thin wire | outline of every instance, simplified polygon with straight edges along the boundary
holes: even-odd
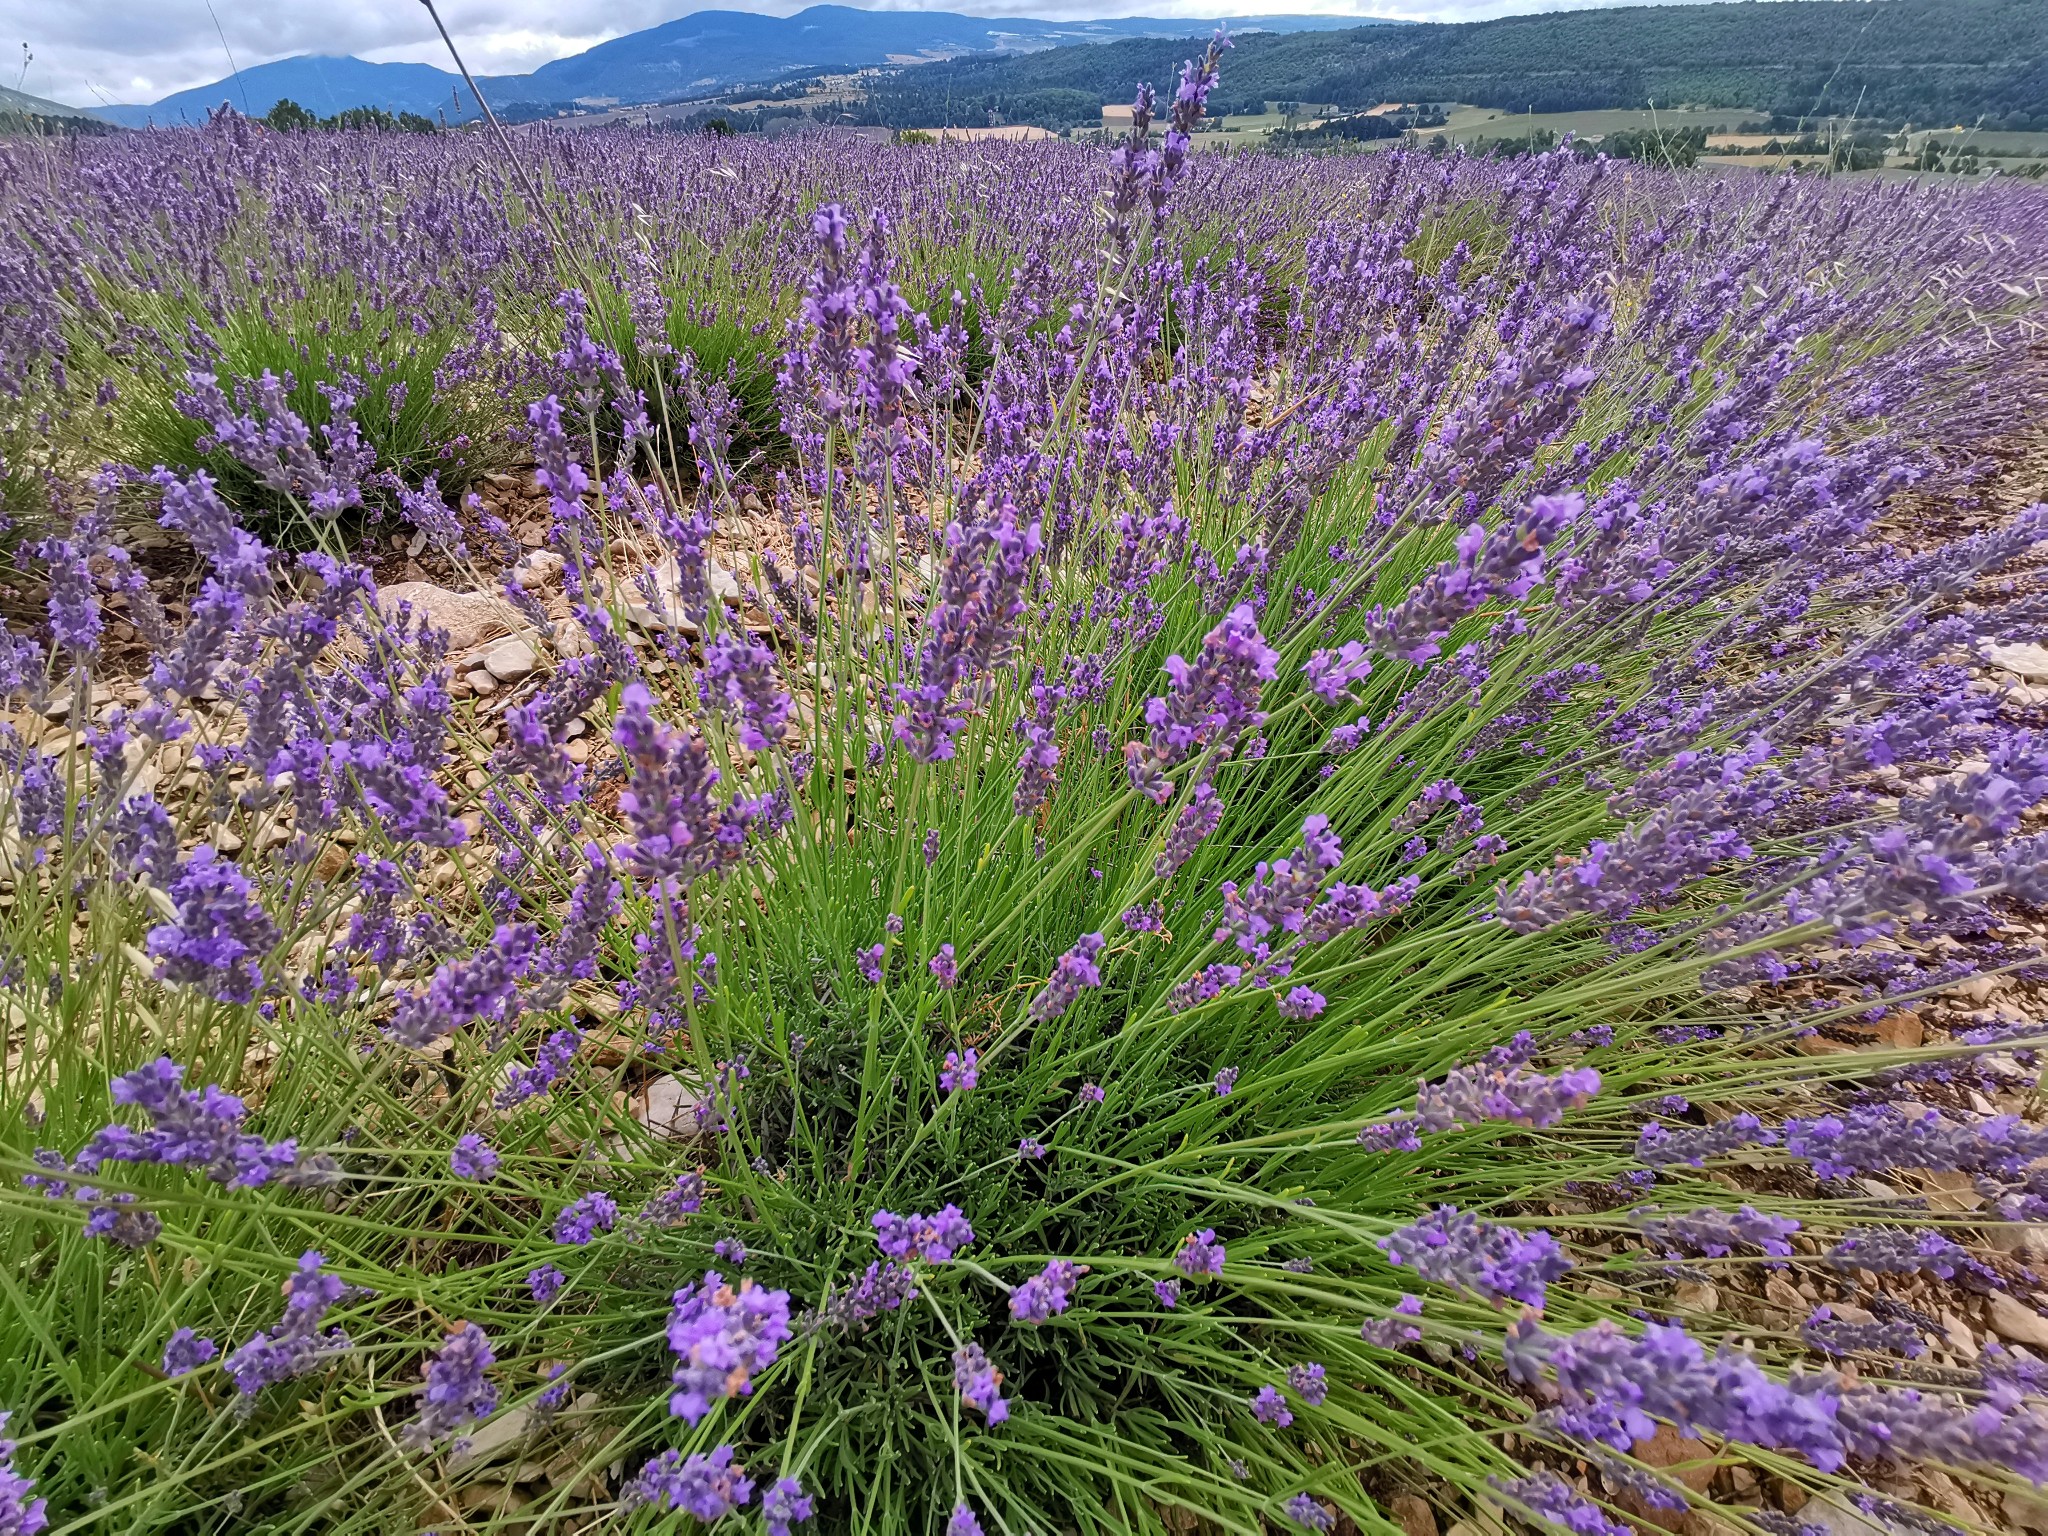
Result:
[[[231,68],[231,76],[235,81],[242,95],[245,115],[254,116],[251,110],[245,82],[226,39],[211,0],[205,0],[205,4]]]

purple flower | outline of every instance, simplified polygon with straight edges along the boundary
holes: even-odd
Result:
[[[567,1403],[572,1385],[565,1377],[570,1367],[567,1362],[557,1362],[548,1368],[548,1379],[552,1384],[544,1388],[536,1397],[535,1408],[540,1422],[544,1424]]]
[[[496,1361],[486,1334],[474,1324],[459,1321],[447,1334],[441,1351],[426,1369],[420,1416],[404,1432],[405,1443],[418,1449],[428,1446],[472,1421],[488,1416],[497,1406],[497,1391],[484,1374]]]
[[[500,1164],[499,1155],[478,1134],[468,1133],[458,1139],[450,1154],[450,1168],[456,1177],[467,1180],[484,1181],[493,1178]]]
[[[253,1397],[266,1386],[306,1374],[324,1360],[351,1347],[347,1334],[337,1327],[321,1334],[320,1326],[328,1311],[347,1296],[350,1288],[337,1277],[322,1272],[322,1254],[309,1250],[302,1256],[294,1273],[284,1284],[285,1306],[281,1321],[270,1330],[260,1331],[226,1358],[223,1366],[244,1398]]]
[[[148,954],[156,960],[159,979],[203,988],[218,1001],[234,1004],[248,1003],[263,985],[259,966],[279,941],[278,929],[254,898],[250,884],[233,862],[223,858],[211,847],[202,844],[179,867],[168,894],[176,913],[175,920],[152,928],[145,942]]]
[[[1612,1520],[1596,1505],[1553,1473],[1543,1472],[1515,1480],[1489,1479],[1490,1485],[1504,1497],[1528,1509],[1543,1521],[1582,1536],[1634,1536],[1633,1527]]]
[[[870,984],[880,984],[883,978],[885,945],[882,941],[855,952],[856,965],[863,978]]]
[[[199,1166],[212,1181],[240,1188],[260,1187],[275,1178],[290,1176],[299,1163],[295,1139],[271,1144],[242,1130],[246,1110],[242,1100],[211,1084],[199,1092],[182,1087],[183,1068],[166,1056],[115,1079],[111,1092],[115,1103],[140,1108],[151,1118],[151,1129],[140,1134],[118,1124],[102,1128],[73,1161],[74,1172],[90,1174],[107,1161]]]
[[[1314,652],[1302,670],[1308,679],[1311,690],[1328,703],[1339,704],[1348,689],[1368,676],[1371,670],[1370,656],[1360,642],[1352,641],[1333,651],[1320,649]]]
[[[1840,1386],[1829,1374],[1798,1375],[1783,1383],[1770,1380],[1747,1354],[1727,1349],[1711,1357],[1679,1327],[1651,1324],[1635,1339],[1607,1321],[1563,1338],[1545,1333],[1527,1315],[1511,1329],[1504,1349],[1509,1372],[1516,1381],[1535,1382],[1546,1365],[1555,1375],[1563,1406],[1573,1411],[1580,1435],[1625,1452],[1654,1433],[1658,1418],[1676,1423],[1682,1432],[1705,1433],[1761,1446],[1794,1450],[1826,1472],[1843,1465],[1847,1447],[1839,1418]]]
[[[531,1098],[545,1096],[573,1062],[582,1041],[582,1033],[574,1028],[554,1031],[537,1053],[535,1063],[530,1067],[513,1067],[508,1072],[506,1086],[495,1096],[494,1103],[500,1110],[510,1108]]]
[[[931,1263],[948,1262],[955,1253],[974,1241],[974,1231],[956,1205],[949,1204],[929,1217],[917,1214],[898,1216],[885,1210],[876,1211],[871,1218],[881,1252],[891,1258],[917,1257]]]
[[[36,1481],[17,1472],[11,1463],[16,1442],[0,1436],[0,1536],[33,1536],[47,1528],[46,1499],[30,1499]],[[4,1432],[11,1413],[0,1411],[0,1432]]]
[[[750,828],[774,809],[768,798],[719,805],[711,795],[720,778],[701,737],[657,723],[652,714],[652,697],[643,685],[633,682],[624,688],[613,735],[628,765],[630,789],[619,797],[619,811],[635,838],[619,851],[636,873],[652,883],[672,879],[686,884],[700,875],[730,868],[744,857]]]
[[[1556,1124],[1567,1110],[1579,1107],[1600,1090],[1600,1075],[1592,1068],[1574,1068],[1550,1078],[1527,1070],[1522,1059],[1528,1043],[1520,1037],[1482,1061],[1453,1070],[1440,1085],[1418,1084],[1416,1119],[1424,1131],[1439,1132],[1463,1125],[1500,1121],[1540,1128]]]
[[[1836,1318],[1830,1305],[1820,1305],[1800,1325],[1800,1336],[1810,1347],[1836,1357],[1862,1352],[1893,1353],[1916,1359],[1925,1350],[1919,1329],[1909,1322],[1868,1321],[1860,1322]]]
[[[1153,1282],[1152,1289],[1160,1305],[1169,1310],[1176,1308],[1181,1292],[1181,1281],[1174,1277]]]
[[[1709,1257],[1725,1257],[1740,1245],[1754,1246],[1773,1256],[1789,1256],[1792,1250],[1787,1239],[1801,1227],[1795,1218],[1765,1216],[1746,1204],[1733,1213],[1707,1208],[1672,1217],[1658,1217],[1648,1209],[1630,1213],[1630,1218],[1649,1242],[1668,1250],[1690,1251]]]
[[[598,1233],[611,1231],[617,1222],[618,1209],[614,1198],[600,1191],[593,1191],[572,1202],[559,1213],[553,1228],[553,1239],[558,1243],[581,1246],[589,1244]]]
[[[2003,1282],[1957,1243],[1937,1231],[1887,1228],[1851,1230],[1826,1256],[1829,1263],[1840,1270],[1861,1269],[1877,1273],[1931,1273],[1946,1281],[1962,1274],[1976,1289],[2003,1288]]]
[[[1933,1108],[1880,1104],[1837,1116],[1788,1120],[1784,1127],[1786,1152],[1810,1162],[1817,1177],[1838,1180],[1893,1168],[1921,1168],[1935,1171],[1979,1173],[2017,1180],[2027,1164],[2048,1153],[2048,1129],[2026,1125],[2013,1116],[2001,1115],[1973,1123],[1947,1121]]]
[[[943,1068],[939,1076],[940,1087],[948,1094],[973,1090],[978,1084],[978,1054],[970,1049],[963,1052],[947,1052]]]
[[[1218,1241],[1214,1229],[1203,1229],[1184,1237],[1173,1258],[1174,1266],[1190,1278],[1221,1276],[1226,1259],[1225,1245]]]
[[[1325,1369],[1321,1364],[1310,1363],[1291,1366],[1288,1372],[1288,1384],[1305,1403],[1312,1407],[1320,1406],[1326,1399],[1328,1391]]]
[[[1290,1519],[1305,1528],[1321,1533],[1326,1533],[1335,1529],[1336,1520],[1334,1514],[1308,1494],[1302,1493],[1291,1497],[1286,1501],[1285,1510]]]
[[[1062,754],[1051,726],[1028,720],[1019,720],[1018,729],[1027,742],[1018,759],[1018,782],[1012,798],[1013,814],[1020,817],[1030,816],[1050,801],[1056,782],[1056,770]]]
[[[1020,1139],[1018,1149],[1020,1156],[1033,1160],[1042,1160],[1047,1156],[1048,1150],[1044,1144],[1034,1138],[1028,1136]]]
[[[1652,1168],[1682,1165],[1702,1168],[1708,1158],[1723,1155],[1753,1145],[1775,1143],[1778,1134],[1764,1127],[1755,1115],[1743,1111],[1713,1125],[1701,1127],[1680,1127],[1676,1132],[1654,1122],[1641,1127],[1636,1152],[1637,1159]]]
[[[675,1176],[670,1185],[651,1198],[638,1214],[639,1220],[657,1228],[667,1228],[679,1225],[689,1216],[701,1210],[706,1184],[703,1173],[693,1168]]]
[[[172,1334],[163,1351],[162,1368],[166,1376],[175,1377],[187,1374],[215,1358],[218,1351],[214,1339],[197,1336],[194,1330],[188,1327],[181,1327]]]
[[[1269,1384],[1261,1387],[1251,1400],[1250,1407],[1255,1417],[1261,1422],[1277,1428],[1285,1428],[1293,1423],[1293,1415],[1286,1405],[1284,1398],[1277,1388]]]
[[[954,522],[945,533],[947,556],[928,611],[919,657],[917,685],[896,685],[900,711],[893,723],[894,735],[922,762],[950,759],[971,704],[970,685],[1008,660],[1016,645],[1026,574],[1042,547],[1039,522],[1032,521],[1019,528],[1017,509],[1004,501],[987,520],[966,529]]]
[[[1173,654],[1165,664],[1171,685],[1167,694],[1148,699],[1145,714],[1149,729],[1146,743],[1128,742],[1124,749],[1128,777],[1133,787],[1163,805],[1173,790],[1165,772],[1196,754],[1232,738],[1240,731],[1263,721],[1256,708],[1263,683],[1275,677],[1278,654],[1264,642],[1249,604],[1234,608],[1206,637],[1194,665]]]
[[[565,1273],[553,1264],[544,1264],[531,1270],[525,1279],[533,1298],[536,1302],[544,1305],[549,1302],[560,1292],[567,1279]]]
[[[1044,1023],[1062,1015],[1072,1006],[1083,990],[1099,987],[1102,983],[1102,975],[1094,960],[1107,942],[1100,932],[1082,935],[1068,952],[1061,956],[1045,987],[1033,997],[1027,1013],[1034,1022]]]
[[[1154,873],[1157,880],[1167,880],[1191,857],[1200,843],[1220,826],[1224,808],[1212,785],[1204,783],[1197,785],[1189,804],[1181,810],[1164,841],[1162,850],[1155,860]]]
[[[495,930],[492,941],[468,957],[442,963],[422,991],[401,990],[387,1034],[396,1044],[423,1050],[438,1039],[475,1020],[488,1020],[507,1027],[519,1012],[518,986],[534,961],[537,939],[536,929],[526,924],[505,924]]]
[[[710,694],[738,724],[738,736],[743,746],[755,752],[765,751],[780,740],[794,704],[790,694],[779,686],[775,658],[768,649],[727,628],[706,645],[704,671]]]
[[[696,1426],[718,1400],[752,1394],[754,1376],[775,1362],[780,1344],[790,1337],[788,1292],[764,1289],[745,1279],[735,1291],[717,1271],[708,1271],[697,1286],[676,1291],[667,1330],[669,1346],[680,1357],[672,1378],[671,1413]]]
[[[733,1462],[734,1452],[730,1445],[720,1445],[707,1454],[693,1453],[685,1459],[679,1451],[671,1449],[648,1461],[622,1492],[622,1501],[628,1508],[644,1505],[687,1512],[708,1525],[739,1509],[752,1498],[753,1484]]]
[[[860,1281],[848,1291],[828,1295],[820,1310],[823,1319],[843,1331],[866,1322],[884,1311],[893,1311],[918,1295],[914,1271],[893,1262],[871,1263]]]
[[[928,869],[936,865],[941,851],[941,835],[938,828],[930,828],[925,835],[921,850],[924,863]]]
[[[1283,1017],[1299,1020],[1308,1020],[1319,1016],[1326,1006],[1326,1000],[1323,995],[1304,986],[1295,986],[1276,1005],[1279,1012]]]
[[[735,1238],[729,1239],[721,1238],[713,1244],[714,1255],[721,1260],[736,1267],[743,1267],[747,1260],[749,1254],[742,1241]]]
[[[1155,901],[1143,907],[1132,907],[1120,913],[1118,921],[1129,931],[1135,933],[1156,933],[1162,931],[1164,926],[1163,912],[1159,903]]]
[[[1363,1126],[1357,1136],[1358,1143],[1375,1152],[1394,1151],[1415,1151],[1420,1149],[1421,1143],[1415,1129],[1416,1122],[1404,1112],[1397,1111],[1388,1121]]]
[[[79,661],[95,653],[103,626],[95,581],[89,564],[97,550],[100,520],[96,514],[89,514],[81,521],[74,538],[41,540],[31,546],[31,551],[44,561],[48,590],[46,613],[52,640]]]
[[[957,983],[958,968],[954,956],[954,946],[949,942],[941,944],[937,952],[928,963],[928,968],[942,990],[952,990]]]
[[[1081,1276],[1088,1273],[1088,1268],[1063,1260],[1052,1260],[1041,1272],[1013,1290],[1008,1300],[1013,1322],[1037,1324],[1065,1310]]]
[[[1422,1315],[1422,1300],[1414,1295],[1404,1294],[1394,1309],[1394,1314],[1384,1319],[1369,1319],[1361,1327],[1361,1336],[1366,1342],[1383,1349],[1393,1350],[1421,1338],[1421,1331],[1403,1319]]]
[[[983,1412],[990,1427],[1004,1422],[1009,1416],[1008,1405],[998,1393],[1004,1374],[991,1364],[981,1346],[970,1343],[953,1353],[955,1383],[964,1401]]]
[[[1098,1105],[1104,1102],[1106,1097],[1105,1090],[1097,1084],[1085,1082],[1077,1092],[1077,1098],[1084,1102]]]
[[[1287,858],[1257,864],[1252,882],[1241,890],[1235,882],[1222,882],[1223,922],[1214,933],[1217,943],[1234,936],[1238,948],[1246,954],[1259,954],[1261,945],[1274,933],[1301,934],[1307,929],[1310,910],[1322,894],[1321,875],[1336,868],[1343,858],[1339,838],[1329,830],[1326,816],[1312,815],[1303,822],[1302,841]]]
[[[954,1505],[945,1530],[945,1536],[984,1536],[983,1528],[971,1509],[965,1502]]]
[[[813,1501],[806,1495],[799,1478],[786,1476],[780,1478],[762,1494],[760,1510],[768,1536],[790,1536],[793,1525],[811,1520],[814,1513]]]
[[[1483,1220],[1445,1204],[1432,1213],[1377,1241],[1392,1262],[1414,1268],[1423,1278],[1463,1289],[1498,1304],[1504,1299],[1518,1300],[1541,1311],[1547,1283],[1558,1279],[1572,1266],[1552,1237],[1546,1232],[1521,1233]]]
[[[1226,1097],[1232,1092],[1240,1074],[1240,1069],[1233,1066],[1220,1069],[1215,1076],[1211,1085],[1216,1097]]]

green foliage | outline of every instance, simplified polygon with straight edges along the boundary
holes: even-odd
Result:
[[[281,98],[261,120],[278,131],[309,131],[316,128],[321,120],[315,114],[289,98]]]
[[[203,468],[216,477],[229,503],[259,517],[285,510],[285,502],[230,456],[201,448],[202,425],[179,408],[188,358],[168,348],[183,344],[192,325],[206,338],[208,363],[230,394],[266,371],[290,382],[289,403],[316,434],[334,418],[326,389],[345,388],[356,397],[355,415],[364,439],[376,453],[376,467],[415,485],[433,475],[445,495],[457,495],[505,455],[506,406],[478,384],[443,388],[437,376],[449,353],[466,339],[451,324],[436,325],[417,335],[406,318],[361,305],[354,283],[336,278],[312,285],[294,299],[236,304],[217,317],[187,295],[159,290],[133,290],[109,296],[110,305],[166,341],[160,349],[124,348],[96,326],[76,327],[73,359],[113,383],[113,401],[81,430],[81,450],[121,462],[186,471]]]
[[[1289,99],[1360,109],[1385,101],[1458,101],[1522,113],[1668,105],[1765,106],[1802,118],[1825,113],[2015,128],[2048,127],[2048,9],[2034,0],[1888,0],[1868,6],[1825,0],[1784,0],[1770,5],[1695,4],[1557,12],[1469,24],[1361,28],[1344,32],[1248,35],[1237,42],[1227,76],[1231,102]],[[875,86],[869,100],[878,122],[917,127],[950,104],[956,121],[972,121],[985,102],[1035,92],[1077,93],[1069,123],[1094,122],[1100,103],[1129,101],[1132,80],[1169,83],[1193,41],[1150,39],[1072,47],[1011,58],[969,59],[918,67]]]
[[[326,131],[355,131],[429,133],[438,131],[437,124],[419,113],[404,111],[394,114],[380,107],[360,106],[344,110],[329,118],[321,118],[289,98],[282,98],[261,120],[274,129],[287,132]]]
[[[1676,129],[1621,130],[1604,135],[1597,143],[1584,146],[1583,152],[1597,152],[1614,158],[1639,161],[1667,168],[1694,167],[1706,146],[1707,128],[1695,126]]]

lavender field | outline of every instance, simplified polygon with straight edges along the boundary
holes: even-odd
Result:
[[[199,130],[0,144],[1,954],[7,1034],[0,1088],[0,1532],[1263,1532],[1861,1536],[2048,1529],[2048,588],[2042,582],[2048,199],[2040,188],[1697,177],[1573,157],[1191,155],[1215,53],[1157,107],[1164,136],[1116,149],[588,134],[276,134],[228,113]]]

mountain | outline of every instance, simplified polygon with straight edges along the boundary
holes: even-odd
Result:
[[[492,105],[522,103],[638,103],[709,94],[730,86],[767,82],[793,74],[950,58],[965,54],[1021,53],[1131,38],[1187,39],[1214,27],[1210,21],[1133,18],[1075,22],[977,18],[943,12],[876,11],[822,4],[785,18],[730,11],[700,12],[598,45],[584,53],[551,62],[529,75],[484,77],[478,81]],[[212,84],[167,96],[154,104],[106,107],[103,116],[130,127],[197,122],[224,101],[254,116],[263,114],[287,97],[322,117],[359,105],[457,117],[457,100],[473,115],[458,75],[423,64],[375,64],[352,58],[307,55],[255,66]],[[1272,15],[1225,19],[1232,29],[1250,33],[1357,28],[1358,17]]]
[[[0,86],[0,115],[31,117],[100,120],[100,114],[51,101]]]
[[[499,80],[494,85],[509,100],[634,103],[679,98],[795,74],[925,62],[964,54],[1025,53],[1074,45],[1140,37],[1183,39],[1212,30],[1214,22],[1133,18],[1086,22],[1052,22],[1007,18],[978,18],[939,12],[871,11],[820,4],[787,19],[734,11],[703,12],[598,45],[581,54],[546,64],[521,81]],[[1356,17],[1272,16],[1235,18],[1235,26],[1275,33],[1357,27]]]
[[[203,122],[208,112],[225,102],[255,117],[267,113],[279,100],[289,98],[319,116],[330,116],[354,106],[377,106],[391,112],[410,111],[431,117],[444,108],[455,121],[459,104],[472,117],[476,111],[458,75],[418,63],[368,63],[357,58],[305,55],[248,68],[213,84],[176,93],[150,105],[119,105],[103,109],[103,115],[127,127],[164,126]]]
[[[1801,116],[1841,114],[1928,124],[1972,124],[2011,130],[2048,129],[2048,0],[1775,0],[1771,3],[1661,5],[1554,12],[1463,24],[1421,24],[1298,35],[1246,36],[1226,58],[1214,105],[1228,112],[1282,99],[1360,109],[1382,101],[1461,102],[1520,112],[1695,104]],[[1169,81],[1185,50],[1147,39],[1006,58],[965,58],[901,73],[869,90],[865,118],[899,128],[980,122],[990,109],[1013,121],[1033,120],[1015,110],[1020,103],[1062,103],[1063,125],[1096,121],[1086,104],[1127,101],[1135,80]]]

